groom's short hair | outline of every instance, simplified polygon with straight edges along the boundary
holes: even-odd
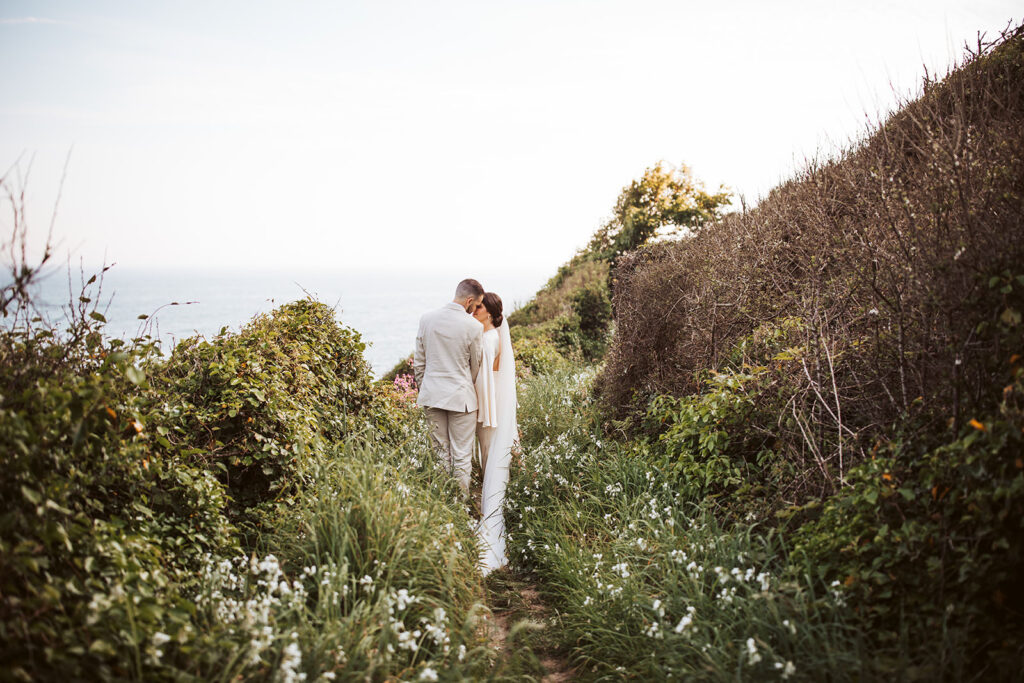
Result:
[[[483,295],[485,291],[481,284],[475,279],[469,278],[461,281],[458,285],[455,294],[455,299],[463,299],[471,297],[474,299]]]

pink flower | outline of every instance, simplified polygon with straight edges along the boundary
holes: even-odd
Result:
[[[418,391],[414,376],[410,374],[402,374],[396,376],[393,383],[394,388],[400,399],[406,402],[412,402],[416,398]]]

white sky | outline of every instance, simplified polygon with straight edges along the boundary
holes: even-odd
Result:
[[[22,170],[32,166],[27,188],[35,233],[45,232],[66,155],[73,148],[56,230],[64,251],[91,264],[106,258],[123,266],[180,265],[438,268],[483,263],[514,267],[554,267],[568,259],[608,214],[622,186],[659,160],[688,163],[711,188],[724,182],[754,202],[817,150],[844,143],[893,105],[897,93],[913,93],[925,66],[943,72],[979,30],[994,33],[1022,17],[1017,3],[980,0],[813,2],[566,1],[252,2],[61,2],[0,0],[0,173],[20,158]],[[5,207],[0,228],[11,223]]]

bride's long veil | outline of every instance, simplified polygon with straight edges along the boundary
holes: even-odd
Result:
[[[516,366],[508,322],[504,319],[499,329],[500,355],[499,369],[495,374],[495,389],[498,423],[491,439],[486,470],[483,474],[483,484],[481,502],[481,519],[479,534],[483,552],[484,573],[507,564],[505,542],[506,538],[503,511],[506,486],[508,482],[512,448],[518,436],[517,417]]]

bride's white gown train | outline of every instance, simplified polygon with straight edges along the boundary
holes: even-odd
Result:
[[[515,381],[515,362],[508,323],[505,319],[497,330],[499,337],[499,369],[493,373],[494,406],[496,410],[496,423],[490,440],[486,465],[484,472],[481,502],[481,520],[477,529],[481,552],[481,565],[484,575],[507,564],[505,528],[503,510],[506,487],[508,482],[512,448],[518,436],[517,417],[517,401]],[[486,358],[480,372],[492,371],[493,358],[489,363]]]

